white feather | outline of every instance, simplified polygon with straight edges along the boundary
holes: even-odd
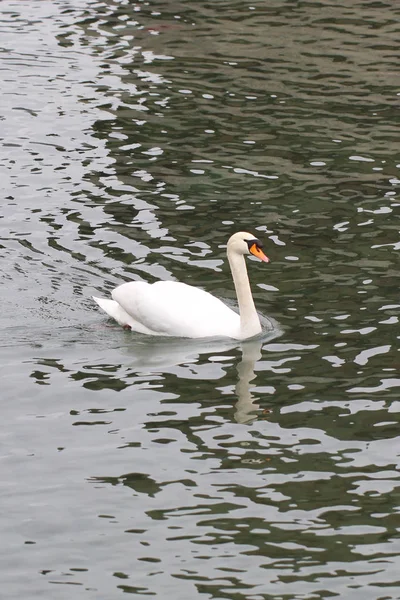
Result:
[[[153,284],[142,282],[133,282],[125,283],[113,290],[112,297],[135,321],[134,329],[138,331],[137,325],[144,327],[143,333],[158,335],[198,338],[218,335],[231,337],[235,329],[239,334],[240,324],[240,317],[220,300],[207,292],[192,286],[183,283],[168,281],[160,281]]]

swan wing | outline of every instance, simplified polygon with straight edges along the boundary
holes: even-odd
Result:
[[[214,336],[226,336],[236,338],[240,335],[240,316],[217,298],[204,290],[180,282],[160,281],[152,284],[141,282],[128,282],[114,289],[112,293],[112,298],[131,318],[140,327],[130,326],[137,331],[149,332],[155,335],[190,337],[196,338]]]
[[[93,296],[93,300],[99,305],[101,309],[105,312],[119,324],[124,327],[128,326],[130,328],[140,333],[148,334],[152,334],[153,332],[141,324],[125,311],[119,303],[114,300],[106,299]]]

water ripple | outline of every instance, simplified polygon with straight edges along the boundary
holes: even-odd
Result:
[[[330,595],[377,600],[399,598],[398,490],[399,486],[398,313],[398,191],[399,177],[397,117],[398,10],[389,2],[244,4],[236,0],[183,4],[108,1],[3,2],[0,22],[2,83],[1,137],[3,200],[0,212],[1,236],[2,333],[0,343],[3,396],[1,526],[7,555],[3,557],[2,577],[6,598],[37,596],[108,597],[121,593],[220,598],[324,598]],[[248,229],[264,239],[272,263],[262,270],[253,262],[249,269],[255,301],[266,329],[255,342],[155,340],[129,334],[104,318],[90,301],[93,293],[107,294],[122,281],[172,279],[200,286],[233,303],[235,296],[225,255],[228,236],[236,229]]]

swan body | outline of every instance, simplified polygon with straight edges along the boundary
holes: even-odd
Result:
[[[92,297],[102,309],[122,326],[144,334],[159,336],[173,336],[189,338],[199,338],[221,336],[241,340],[257,335],[262,330],[251,293],[244,256],[251,253],[265,262],[270,262],[261,248],[263,244],[249,232],[238,232],[229,239],[227,247],[227,254],[237,295],[239,307],[239,315],[216,297],[205,291],[184,283],[169,281],[161,281],[151,284],[139,281],[125,283],[112,290],[112,300]]]

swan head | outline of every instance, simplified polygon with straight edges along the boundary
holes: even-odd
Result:
[[[241,255],[252,254],[264,262],[269,262],[269,258],[264,254],[262,242],[252,234],[248,232],[237,232],[230,237],[228,241],[227,248],[228,255],[235,253]]]

